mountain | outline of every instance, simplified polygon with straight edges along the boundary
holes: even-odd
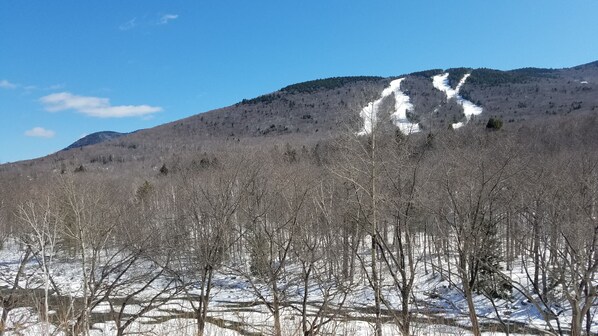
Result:
[[[83,137],[67,147],[63,150],[68,150],[83,147],[92,145],[120,137],[129,133],[122,133],[111,131],[102,131],[100,132],[96,132]]]
[[[513,129],[540,120],[549,120],[553,117],[594,114],[598,107],[598,61],[570,68],[556,69],[526,68],[506,71],[488,69],[457,68],[428,70],[389,78],[364,76],[321,79],[290,85],[279,90],[251,99],[245,99],[234,105],[195,115],[152,128],[126,134],[107,132],[94,133],[76,142],[63,151],[39,159],[22,162],[15,165],[55,167],[59,165],[72,169],[81,165],[103,167],[128,164],[154,168],[166,161],[188,156],[213,153],[223,146],[234,146],[248,148],[267,144],[312,147],[343,132],[367,132],[365,114],[375,111],[406,133],[417,130],[422,134],[466,126],[484,128],[490,117],[502,120],[504,129]]]

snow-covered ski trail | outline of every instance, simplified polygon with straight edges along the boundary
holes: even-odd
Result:
[[[483,110],[482,107],[476,105],[470,101],[465,99],[459,95],[461,88],[468,78],[469,78],[470,74],[465,74],[458,84],[455,89],[450,86],[448,80],[449,73],[443,73],[445,74],[437,75],[432,77],[433,82],[433,86],[437,89],[444,92],[446,95],[448,100],[452,99],[456,99],[457,103],[462,106],[466,118],[466,122],[453,123],[452,126],[455,129],[464,126],[471,118],[473,116],[481,114]]]
[[[395,102],[394,110],[391,116],[391,120],[395,126],[399,128],[402,133],[409,134],[419,132],[419,124],[411,123],[407,118],[407,112],[412,111],[414,107],[408,96],[401,91],[400,86],[404,78],[402,78],[391,81],[389,86],[383,90],[380,98],[367,104],[360,113],[360,115],[363,120],[363,128],[357,133],[360,135],[365,135],[371,133],[374,125],[376,124],[379,110],[383,100],[392,94],[394,94]]]

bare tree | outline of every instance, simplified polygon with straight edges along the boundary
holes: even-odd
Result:
[[[130,326],[150,311],[158,308],[180,293],[181,287],[171,267],[175,249],[171,248],[173,242],[168,240],[172,216],[176,205],[173,198],[169,197],[168,190],[160,189],[146,181],[136,190],[135,197],[132,203],[126,205],[127,213],[121,213],[121,220],[115,231],[115,243],[119,246],[127,247],[129,253],[137,258],[120,270],[112,271],[112,276],[122,272],[122,279],[115,283],[106,282],[109,287],[113,285],[113,289],[106,293],[106,299],[116,326],[117,335],[125,335]]]
[[[550,219],[557,237],[548,241],[550,250],[554,253],[551,257],[554,263],[552,271],[555,280],[561,287],[564,297],[569,304],[571,311],[571,334],[577,336],[584,332],[583,322],[584,318],[591,320],[590,311],[598,296],[595,283],[598,269],[598,221],[596,211],[598,203],[598,157],[594,154],[586,153],[582,155],[576,154],[566,160],[565,168],[560,175],[562,179],[559,183],[559,196],[551,205],[555,210]],[[591,333],[587,325],[586,332]]]
[[[42,326],[42,332],[45,336],[49,334],[49,303],[50,289],[52,281],[51,276],[51,270],[56,252],[58,231],[58,219],[52,205],[51,200],[52,196],[48,193],[38,202],[31,200],[20,206],[18,214],[20,220],[27,228],[21,238],[27,247],[16,277],[14,286],[18,286],[18,280],[24,271],[25,263],[32,253],[39,261],[44,280],[44,295],[43,310],[41,315],[43,323]]]
[[[233,266],[233,271],[242,276],[247,280],[253,292],[272,314],[274,321],[273,333],[277,336],[282,335],[281,317],[282,309],[288,295],[287,291],[291,283],[291,275],[287,269],[292,260],[292,246],[296,238],[297,229],[301,223],[300,218],[304,208],[310,186],[305,184],[305,180],[298,178],[290,171],[279,175],[280,171],[268,170],[262,167],[261,173],[252,180],[247,189],[247,196],[242,207],[246,224],[246,229],[243,238],[247,245],[249,256],[248,264]]]
[[[334,197],[328,189],[330,185],[308,167],[303,167],[304,178],[310,177],[320,184],[310,192],[312,202],[306,202],[304,209],[300,214],[299,223],[294,234],[295,238],[292,245],[293,260],[301,265],[300,283],[302,284],[301,305],[298,309],[301,315],[301,327],[303,335],[307,336],[316,335],[323,331],[329,323],[333,322],[343,310],[347,297],[353,286],[353,279],[348,277],[344,272],[347,260],[338,258],[338,246],[343,244],[344,238],[339,239],[337,230],[338,225],[333,202]],[[321,301],[310,303],[309,299],[315,295]],[[307,306],[316,305],[317,309],[310,311]]]
[[[19,299],[18,291],[24,289],[21,285],[21,281],[25,274],[25,270],[26,266],[30,261],[32,257],[31,247],[27,246],[22,254],[18,263],[18,268],[13,277],[12,274],[8,274],[3,271],[0,274],[0,280],[11,286],[0,295],[0,304],[2,309],[2,313],[0,317],[0,336],[4,335],[6,331],[10,331],[8,324],[9,316],[12,310],[17,307]],[[45,310],[45,316],[47,316],[47,310]]]
[[[129,287],[142,283],[141,288],[147,288],[164,273],[159,263],[153,263],[148,250],[152,247],[148,234],[158,234],[152,231],[139,231],[140,227],[135,225],[126,214],[129,210],[127,201],[118,196],[128,195],[126,192],[118,192],[119,188],[115,184],[108,187],[106,182],[100,184],[90,180],[80,181],[73,177],[66,177],[60,181],[57,198],[59,203],[56,211],[59,215],[59,236],[74,255],[76,264],[79,268],[79,289],[75,292],[62,291],[73,298],[67,307],[61,307],[62,318],[69,321],[68,332],[77,335],[85,335],[89,333],[91,312],[102,303],[109,303],[116,297],[125,295],[123,309],[132,297]],[[119,326],[121,333],[136,317]],[[143,312],[149,310],[153,303],[155,296],[146,308],[142,308]],[[170,291],[170,285],[165,285],[163,292]],[[134,295],[141,293],[133,290]],[[152,263],[159,267],[150,267]]]
[[[25,266],[29,261],[31,257],[31,250],[27,247],[21,255],[19,263],[18,270],[14,275],[3,267],[0,270],[0,280],[9,288],[0,293],[0,305],[2,312],[0,319],[0,336],[4,335],[8,327],[7,323],[10,313],[14,308],[17,302],[16,292],[21,288],[20,281],[24,271]],[[7,179],[2,178],[0,181],[0,250],[5,249],[5,244],[10,235],[10,224],[11,218],[9,209],[11,201],[9,197],[11,191]]]
[[[384,139],[391,144],[386,150],[385,155],[390,158],[389,164],[383,166],[381,174],[386,182],[385,203],[385,217],[392,220],[392,241],[389,242],[385,229],[379,239],[381,256],[384,261],[385,269],[389,274],[401,300],[401,310],[397,317],[393,312],[393,316],[402,334],[408,336],[411,332],[411,316],[409,303],[412,299],[414,282],[419,261],[419,257],[415,246],[417,223],[422,216],[421,200],[419,194],[421,181],[429,179],[422,176],[422,164],[427,147],[420,147],[418,152],[408,140],[399,134],[393,137],[388,137]],[[394,311],[389,302],[382,298],[389,311]]]
[[[231,170],[211,169],[196,176],[186,176],[183,186],[179,186],[182,196],[182,220],[174,233],[179,236],[178,264],[174,267],[193,308],[198,328],[198,335],[203,335],[205,327],[213,286],[214,276],[230,258],[231,249],[239,238],[237,228],[238,213],[243,195],[251,170],[245,160],[230,161]],[[199,294],[194,296],[188,288],[199,287]]]
[[[380,190],[381,178],[381,171],[386,159],[383,154],[384,142],[380,140],[388,126],[388,120],[383,113],[379,112],[375,104],[370,103],[367,107],[363,108],[362,113],[365,117],[363,131],[359,133],[355,130],[350,129],[337,141],[338,153],[335,162],[330,171],[342,180],[348,182],[354,192],[354,205],[357,210],[354,219],[363,229],[370,238],[369,260],[366,262],[356,254],[359,259],[374,294],[375,335],[382,336],[381,309],[382,305],[381,282],[379,266],[379,249],[381,245],[379,241],[381,228],[380,222],[381,194]]]
[[[451,236],[455,241],[455,247],[457,272],[468,307],[468,312],[474,335],[480,335],[481,332],[473,299],[474,291],[480,284],[481,271],[485,265],[484,256],[497,252],[488,250],[489,243],[496,239],[494,232],[497,225],[497,214],[501,214],[501,202],[502,194],[508,190],[507,182],[517,171],[512,169],[516,152],[507,146],[498,144],[494,138],[482,136],[476,137],[471,133],[458,136],[473,136],[470,140],[474,147],[467,146],[467,150],[453,150],[441,166],[443,172],[439,187],[443,189],[443,194],[438,202],[439,208],[438,214],[444,223],[451,231]]]

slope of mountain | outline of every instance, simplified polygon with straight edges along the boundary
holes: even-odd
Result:
[[[141,162],[151,168],[174,156],[185,156],[216,151],[219,146],[261,146],[265,143],[300,146],[313,146],[318,142],[348,131],[356,133],[364,127],[363,110],[369,104],[379,100],[377,113],[401,120],[402,125],[415,125],[422,134],[467,125],[474,127],[484,127],[490,117],[499,118],[504,122],[504,128],[518,127],[524,123],[557,115],[569,115],[593,113],[598,109],[598,61],[570,68],[560,69],[527,68],[508,71],[462,68],[422,71],[392,78],[372,77],[341,77],[317,80],[295,84],[256,98],[243,100],[235,105],[195,115],[152,128],[124,135],[102,132],[84,138],[62,151],[40,159],[18,163],[22,165],[39,165],[43,163],[55,167],[59,164],[75,167],[82,165],[105,165],[111,163]],[[393,82],[399,86],[384,95]],[[466,108],[474,109],[475,113],[467,113]],[[445,89],[439,88],[440,79]]]

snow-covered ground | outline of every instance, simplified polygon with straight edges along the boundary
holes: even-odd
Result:
[[[414,318],[413,335],[470,335],[468,309],[456,275],[449,281],[445,270],[443,276],[438,272],[431,272],[434,259],[424,260],[420,254],[412,301],[410,305]],[[258,297],[249,280],[225,268],[215,275],[208,322],[205,335],[231,335],[266,334],[270,332],[273,321],[272,315]],[[493,304],[485,295],[475,295],[476,312],[485,330],[498,330],[493,332],[487,331],[485,335],[502,335],[499,318],[514,325],[524,326],[524,331],[513,330],[522,334],[535,330],[545,330],[547,326],[539,311],[521,293],[514,291],[510,300],[496,299]],[[365,276],[364,270],[357,267],[354,281],[340,314],[320,331],[336,335],[371,335],[373,328],[371,310],[374,304],[374,294]],[[144,335],[196,335],[196,321],[191,318],[193,310],[188,296],[181,294],[149,310],[128,328],[128,332]],[[285,281],[281,280],[279,288],[285,288],[285,307],[282,311],[282,325],[284,335],[296,335],[301,331],[300,303],[304,293],[302,285],[296,282],[300,275],[300,266],[288,264]],[[9,335],[41,335],[45,327],[57,335],[63,335],[55,326],[42,323],[36,307],[24,305],[11,311],[8,321]],[[51,267],[58,286],[64,290],[63,296],[81,297],[80,285],[82,273],[75,260],[57,259]],[[23,252],[18,244],[8,244],[0,253],[0,288],[6,288],[17,271]],[[114,335],[117,329],[115,321],[99,319],[113,310],[108,300],[93,308],[91,336]],[[146,301],[159,292],[160,287],[168,283],[167,279],[161,279],[152,286],[138,295],[135,302],[126,307],[125,312],[131,315],[139,312]],[[383,286],[382,292],[390,307],[400,309],[401,300],[389,274],[382,269]],[[41,274],[37,262],[31,261],[27,266],[21,287],[33,289],[42,287]],[[312,285],[309,290],[308,311],[315,315],[324,296],[320,286]],[[523,264],[519,262],[506,274],[525,288],[529,288],[529,281]],[[554,303],[561,312],[557,318],[564,328],[568,328],[572,309],[562,300]],[[383,326],[386,335],[398,335],[398,329],[394,323],[386,322]],[[598,306],[593,310],[592,331],[598,333]],[[260,291],[261,295],[270,301],[271,295],[265,284]],[[129,286],[129,291],[138,290],[142,284],[133,282]],[[340,296],[331,299],[332,308],[342,300]],[[368,250],[363,249],[363,258],[367,260]],[[195,287],[190,293],[199,295],[199,290]],[[113,300],[114,309],[119,309],[117,300]],[[120,294],[126,293],[127,289],[122,289]]]
[[[452,126],[455,129],[463,126],[470,120],[472,116],[475,116],[481,114],[483,110],[482,108],[467,100],[460,96],[459,93],[463,85],[466,81],[469,78],[470,74],[465,74],[458,84],[454,90],[450,85],[448,79],[449,73],[446,73],[438,75],[432,77],[433,82],[433,86],[437,89],[444,92],[447,96],[447,100],[455,99],[458,104],[462,106],[464,114],[466,118],[466,122],[461,122],[453,123]]]
[[[379,110],[384,100],[393,93],[395,102],[394,106],[394,110],[391,114],[391,121],[399,128],[402,133],[407,134],[415,133],[420,131],[418,124],[412,123],[407,119],[407,112],[413,111],[413,105],[410,101],[409,97],[401,91],[400,87],[404,78],[402,78],[391,81],[389,86],[382,91],[380,98],[367,104],[360,113],[360,115],[363,120],[363,127],[358,134],[363,135],[371,133],[373,126],[377,122]]]

